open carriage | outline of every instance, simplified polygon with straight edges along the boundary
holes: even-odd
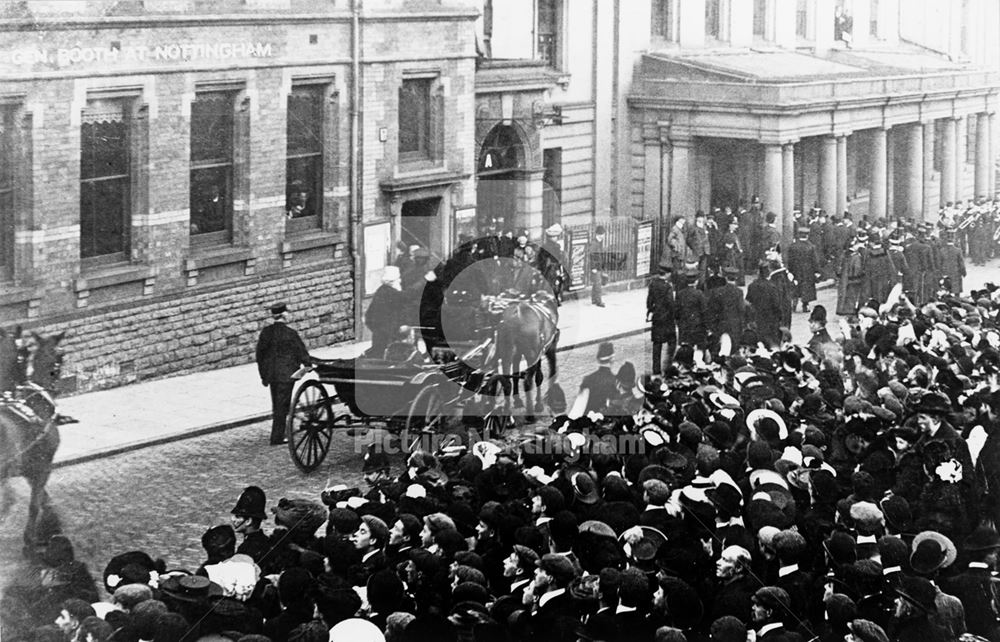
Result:
[[[295,388],[286,427],[290,454],[297,467],[307,473],[317,469],[329,451],[335,429],[370,427],[373,422],[381,423],[392,432],[404,431],[410,435],[444,432],[448,418],[459,416],[466,405],[483,395],[491,396],[500,386],[496,376],[489,368],[495,343],[488,337],[474,345],[436,350],[429,357],[414,348],[404,355],[406,344],[397,344],[390,349],[389,360],[363,356],[353,359],[313,359],[310,370],[298,373],[300,379]],[[486,430],[497,430],[499,420],[488,407],[484,418]]]

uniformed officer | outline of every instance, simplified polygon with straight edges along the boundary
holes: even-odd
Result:
[[[270,439],[271,446],[285,443],[285,424],[289,410],[294,382],[290,377],[303,365],[309,364],[311,360],[307,349],[297,332],[287,325],[288,309],[284,302],[271,306],[272,323],[264,328],[260,333],[256,347],[256,360],[262,383],[265,387],[270,387],[272,406],[272,425]]]

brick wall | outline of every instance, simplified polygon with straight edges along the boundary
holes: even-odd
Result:
[[[67,392],[82,392],[121,385],[137,381],[253,362],[257,334],[269,319],[266,306],[272,302],[285,301],[292,312],[290,325],[298,330],[309,348],[313,349],[353,338],[352,305],[352,276],[350,260],[341,259],[263,278],[243,280],[226,285],[203,287],[193,291],[102,311],[95,311],[49,321],[32,329],[46,334],[67,331],[62,345],[65,350],[64,375]]]

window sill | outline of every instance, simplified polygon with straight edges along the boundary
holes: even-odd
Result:
[[[340,244],[344,242],[343,235],[316,230],[301,232],[291,235],[287,235],[285,241],[282,243],[281,250],[284,254]]]
[[[39,300],[43,292],[41,288],[29,286],[8,288],[5,283],[4,290],[0,295],[0,305],[4,306],[20,304],[34,300]]]
[[[251,249],[246,247],[217,246],[212,248],[204,248],[192,247],[190,256],[183,262],[188,286],[195,286],[198,282],[199,271],[204,269],[241,263],[244,263],[244,276],[254,275],[255,263]]]
[[[86,307],[91,291],[127,284],[139,282],[143,283],[143,296],[148,296],[153,293],[155,285],[156,269],[150,266],[125,263],[114,264],[84,268],[79,279],[75,279],[73,284],[77,299],[76,303],[78,308]]]
[[[85,269],[79,278],[74,281],[74,287],[76,292],[99,289],[116,285],[150,279],[155,277],[155,269],[149,266],[129,264],[116,264]]]

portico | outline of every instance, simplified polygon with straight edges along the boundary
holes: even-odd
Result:
[[[786,239],[791,237],[794,211],[818,206],[832,214],[850,211],[854,217],[908,217],[919,220],[945,203],[993,193],[992,162],[998,73],[955,64],[924,54],[887,59],[877,52],[833,51],[824,56],[789,51],[757,52],[646,54],[629,100],[634,122],[641,123],[642,147],[634,146],[633,158],[643,158],[641,218],[692,217],[697,210],[748,204],[755,194],[762,200],[764,211],[774,211]]]

